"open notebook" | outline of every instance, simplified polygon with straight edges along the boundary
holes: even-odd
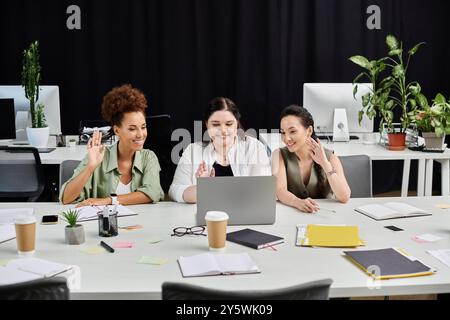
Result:
[[[217,254],[206,253],[188,257],[180,257],[178,261],[183,277],[211,276],[215,275],[238,274],[260,273],[259,269],[247,253],[235,254]]]
[[[87,206],[79,208],[76,209],[79,214],[79,220],[80,222],[96,220],[98,219],[98,213],[102,213],[103,209],[106,206]],[[134,212],[126,207],[122,205],[118,205],[117,208],[118,213],[117,217],[133,216],[138,214]],[[114,206],[108,206],[111,208]]]
[[[69,270],[73,267],[70,266],[36,258],[26,258],[22,259],[18,259],[10,261],[4,266],[0,266],[0,285],[7,285],[29,281],[38,279],[51,277]]]
[[[432,215],[428,212],[410,205],[404,203],[394,202],[389,202],[384,204],[370,204],[362,206],[355,208],[356,211],[361,213],[376,220],[382,220],[414,217]]]

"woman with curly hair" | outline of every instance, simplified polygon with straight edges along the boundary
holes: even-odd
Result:
[[[129,205],[151,203],[155,203],[162,199],[164,194],[160,185],[159,173],[161,169],[157,157],[152,151],[143,149],[147,134],[145,111],[147,107],[147,101],[143,93],[129,85],[123,85],[112,90],[103,98],[102,115],[105,120],[111,123],[113,130],[119,141],[111,146],[107,147],[101,143],[102,139],[101,133],[96,131],[87,144],[87,155],[74,172],[73,176],[61,187],[60,199],[63,204],[78,203],[77,207],[93,205],[105,205],[116,204]]]

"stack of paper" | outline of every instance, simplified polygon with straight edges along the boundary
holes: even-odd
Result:
[[[335,247],[346,248],[362,246],[364,243],[359,236],[359,231],[357,226],[333,225],[309,225],[301,224],[297,226],[297,232],[296,245],[299,246],[328,247]]]
[[[450,249],[443,249],[439,250],[432,250],[426,251],[430,254],[436,258],[449,267],[450,267]]]
[[[4,267],[0,267],[0,285],[7,285],[43,278],[51,277],[71,269],[71,266],[61,264],[36,258],[26,258],[24,259],[18,259],[10,261]]]
[[[1,243],[14,239],[16,236],[15,230],[15,226],[11,224],[6,224],[8,225],[0,225],[0,243]]]

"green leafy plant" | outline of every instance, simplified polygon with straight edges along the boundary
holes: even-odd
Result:
[[[39,86],[41,78],[41,67],[39,61],[40,57],[39,52],[39,41],[31,42],[29,49],[24,50],[23,55],[22,80],[22,86],[25,91],[25,97],[30,101],[30,110],[33,128],[42,128],[47,126],[43,110],[44,106],[40,104],[36,106],[36,104],[39,99]]]
[[[379,59],[369,61],[366,57],[358,55],[350,57],[349,60],[366,70],[360,74],[352,81],[355,85],[353,93],[355,98],[358,91],[358,83],[363,79],[369,80],[372,85],[371,91],[362,97],[362,108],[359,114],[359,122],[366,114],[370,120],[379,115],[381,118],[380,127],[381,132],[385,123],[389,133],[394,133],[394,112],[396,108],[401,108],[401,115],[400,119],[402,126],[401,132],[405,132],[415,121],[414,116],[411,116],[410,112],[418,107],[425,107],[427,104],[426,98],[421,92],[421,88],[418,82],[407,83],[406,78],[412,56],[416,54],[423,42],[416,45],[411,49],[405,55],[402,42],[399,42],[396,37],[390,34],[386,38],[386,42],[388,49],[388,55]],[[389,75],[383,77],[384,71],[390,71]]]
[[[63,220],[67,222],[69,227],[73,227],[77,226],[79,217],[79,212],[78,212],[75,210],[67,210],[69,211],[62,212],[61,215]]]
[[[439,137],[446,134],[450,134],[450,99],[447,101],[444,95],[438,93],[434,99],[431,108],[427,102],[426,106],[421,109],[417,109],[413,112],[416,122],[418,130],[422,132],[434,132]]]

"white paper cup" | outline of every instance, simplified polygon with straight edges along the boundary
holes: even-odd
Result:
[[[16,233],[17,247],[19,255],[33,255],[35,251],[36,233],[36,217],[33,215],[18,215],[14,220]]]
[[[209,248],[212,251],[221,251],[225,250],[227,225],[229,218],[228,214],[224,212],[220,211],[207,211],[205,218],[207,226],[207,229]]]

